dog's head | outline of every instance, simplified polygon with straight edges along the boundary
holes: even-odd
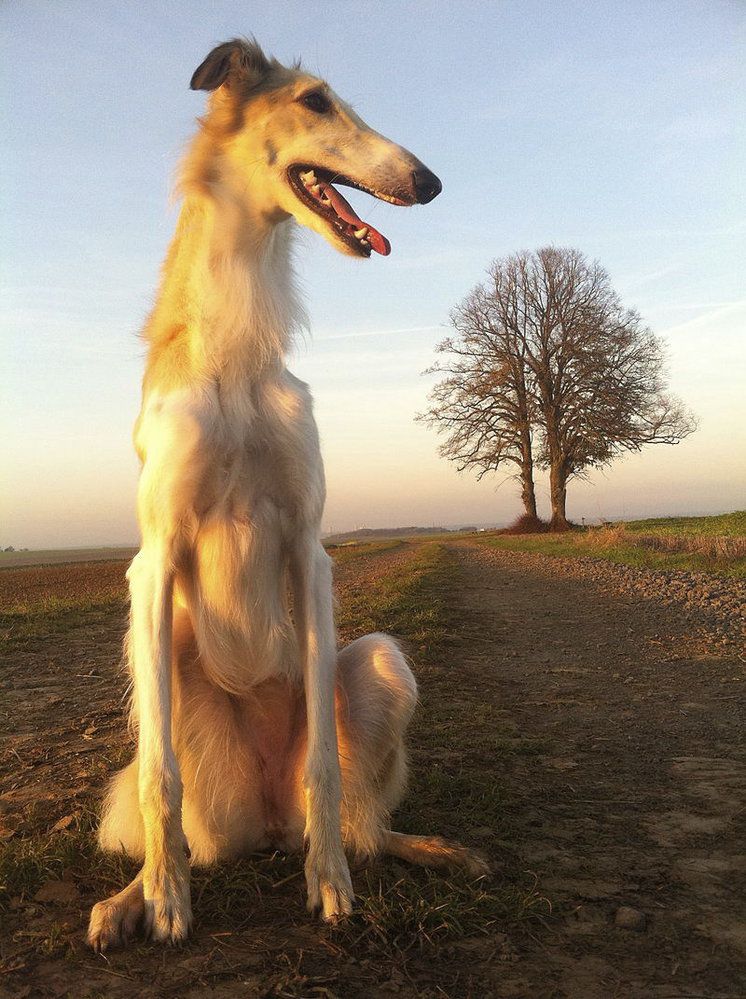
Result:
[[[371,129],[325,82],[296,68],[287,68],[265,55],[255,41],[235,40],[216,47],[192,75],[191,88],[212,91],[209,112],[202,122],[203,134],[212,153],[201,158],[202,182],[226,185],[239,197],[243,194],[268,220],[293,216],[300,223],[320,233],[341,252],[360,257],[391,252],[388,240],[360,217],[336,188],[340,185],[355,188],[394,205],[429,203],[442,189],[439,179],[409,152]]]

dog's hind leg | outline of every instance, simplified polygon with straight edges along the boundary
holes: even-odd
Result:
[[[337,666],[337,721],[343,793],[342,804],[343,834],[347,851],[358,856],[373,856],[381,850],[391,811],[399,803],[406,787],[407,769],[404,736],[417,700],[416,682],[403,654],[395,641],[386,635],[375,633],[358,639],[340,651]]]
[[[136,756],[125,768],[115,775],[110,784],[104,802],[98,836],[98,844],[102,850],[117,853],[124,852],[129,856],[140,860],[144,859],[145,851],[144,828],[138,795],[138,761]]]
[[[436,836],[413,836],[390,831],[390,812],[399,804],[406,787],[407,768],[404,737],[417,701],[416,681],[404,656],[394,639],[382,634],[371,634],[352,643],[340,652],[338,659],[337,694],[337,712],[343,791],[342,815],[346,846],[351,852],[369,856],[386,853],[413,863],[434,868],[462,869],[475,878],[488,872],[487,862],[478,852]]]
[[[485,858],[477,851],[438,836],[407,835],[389,830],[384,834],[381,852],[395,856],[411,863],[426,867],[462,870],[475,879],[489,873],[489,866]]]

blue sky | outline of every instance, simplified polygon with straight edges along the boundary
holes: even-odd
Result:
[[[742,3],[493,2],[405,3],[97,2],[17,0],[0,7],[3,40],[2,295],[0,318],[6,344],[2,400],[4,490],[0,543],[35,547],[124,542],[135,539],[134,497],[137,468],[129,436],[138,405],[143,348],[136,335],[149,308],[178,208],[170,201],[174,169],[204,99],[187,88],[191,73],[215,42],[253,32],[266,49],[287,62],[299,55],[372,125],[418,154],[443,180],[444,192],[433,204],[406,211],[353,196],[353,204],[393,242],[392,256],[359,263],[340,256],[314,233],[302,238],[298,261],[313,328],[288,365],[314,389],[330,488],[324,528],[403,524],[507,522],[519,511],[517,489],[500,476],[477,483],[437,456],[437,436],[412,418],[424,406],[434,345],[445,335],[448,312],[497,256],[550,243],[575,246],[605,264],[620,295],[669,341],[672,386],[700,416],[700,432],[676,448],[651,448],[570,489],[569,513],[575,519],[724,510],[746,505],[746,326],[744,172],[746,9]]]

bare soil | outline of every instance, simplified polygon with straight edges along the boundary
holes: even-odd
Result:
[[[612,567],[604,566],[603,582],[590,578],[569,560],[461,547],[467,577],[460,595],[472,625],[463,635],[463,660],[492,675],[489,692],[519,732],[545,741],[545,754],[509,758],[511,809],[519,830],[522,860],[534,868],[554,907],[552,926],[497,984],[495,994],[507,997],[733,997],[746,995],[746,808],[746,692],[738,622],[733,620],[732,641],[724,640],[719,624],[693,627],[686,603],[666,606],[649,593],[630,595],[624,572],[615,588]],[[622,905],[643,913],[645,926],[641,933],[615,927],[615,914]]]
[[[130,561],[138,551],[136,547],[126,546],[117,547],[38,550],[22,550],[10,552],[6,551],[0,552],[0,569],[30,566],[42,566],[64,564],[76,564],[84,562]]]
[[[123,953],[94,956],[82,942],[90,905],[120,887],[128,868],[101,865],[90,845],[91,814],[109,774],[132,753],[125,725],[124,678],[118,666],[125,611],[115,592],[124,567],[108,568],[114,596],[107,604],[92,603],[52,634],[11,642],[1,670],[0,845],[29,876],[13,880],[0,915],[0,997],[172,996],[193,997],[437,997],[490,999],[741,999],[746,996],[746,746],[746,687],[736,619],[730,636],[720,617],[711,629],[702,613],[692,619],[684,603],[657,599],[654,587],[636,593],[608,568],[597,578],[575,562],[460,542],[443,548],[445,575],[423,577],[424,606],[442,607],[437,642],[426,628],[406,633],[424,701],[412,733],[412,790],[397,824],[407,831],[442,832],[483,848],[494,866],[490,886],[449,883],[439,904],[440,879],[386,860],[353,875],[363,915],[341,928],[322,927],[305,914],[299,862],[291,858],[254,858],[219,876],[220,898],[211,897],[211,874],[194,876],[195,937],[181,952],[143,944]],[[359,607],[410,569],[423,545],[408,545],[339,561],[337,576],[344,639],[362,628],[391,626],[376,602],[367,619]],[[513,913],[495,906],[507,888],[522,902]],[[8,572],[1,580],[18,596],[26,584]]]

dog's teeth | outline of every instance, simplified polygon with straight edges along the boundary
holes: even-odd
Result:
[[[306,186],[312,185],[316,183],[316,179],[314,171],[308,171],[306,172],[300,173],[300,177]]]
[[[367,236],[369,231],[368,227],[362,227],[362,228],[354,231],[355,238],[362,239]]]
[[[369,241],[365,240],[366,239],[361,239],[360,242],[362,246],[369,247],[370,245]]]
[[[315,184],[309,188],[315,196],[320,197],[322,190],[321,185]]]

